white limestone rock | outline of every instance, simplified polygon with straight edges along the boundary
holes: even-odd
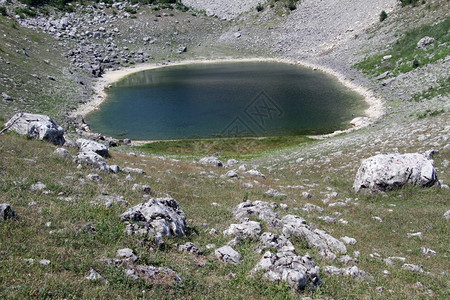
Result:
[[[412,153],[406,154],[380,154],[363,160],[357,172],[353,186],[354,191],[358,192],[366,189],[373,192],[382,192],[398,188],[408,184],[413,185],[418,185],[422,187],[429,187],[438,182],[436,172],[433,166],[433,161],[426,158],[423,154]]]
[[[121,215],[120,219],[125,222],[131,223],[135,222],[144,223],[144,226],[150,229],[156,233],[160,233],[164,236],[184,237],[187,228],[186,221],[186,216],[175,199],[169,197],[165,198],[153,198],[141,204],[134,206]],[[135,229],[135,227],[130,227],[131,231]]]
[[[226,263],[237,264],[241,261],[242,257],[240,254],[231,247],[227,245],[222,247],[215,250],[215,256],[220,260]]]
[[[25,135],[29,138],[32,138],[41,140],[45,140],[52,143],[56,145],[63,145],[65,141],[64,136],[64,131],[62,127],[57,124],[49,117],[45,115],[34,114],[24,113],[17,113],[5,124],[5,128],[7,128],[21,135]]]

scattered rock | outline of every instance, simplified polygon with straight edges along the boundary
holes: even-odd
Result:
[[[436,172],[433,166],[433,161],[426,158],[423,154],[410,153],[408,154],[380,154],[363,160],[358,170],[353,186],[356,193],[362,190],[367,189],[373,192],[381,192],[390,190],[401,187],[407,184],[416,185],[423,187],[429,187],[433,185],[437,182],[437,177]]]
[[[308,255],[302,257],[298,256],[291,252],[278,253],[276,254],[266,251],[257,265],[251,271],[250,275],[253,276],[259,271],[263,271],[262,277],[272,282],[285,282],[295,290],[303,290],[309,283],[312,289],[320,284],[321,282],[319,278],[319,269],[314,263]]]
[[[25,135],[29,138],[44,140],[52,143],[56,145],[63,145],[65,141],[64,136],[64,131],[62,127],[58,125],[49,117],[44,115],[24,113],[17,113],[5,124],[5,128],[12,130],[21,135]]]
[[[51,263],[50,260],[46,259],[41,259],[43,260],[39,260],[39,264],[43,266],[46,266],[50,264]]]
[[[344,256],[339,257],[338,261],[346,265],[357,265],[358,263],[358,259],[352,257],[348,255],[344,255]]]
[[[260,236],[260,240],[261,244],[256,248],[257,253],[261,253],[264,251],[268,248],[274,248],[279,252],[290,252],[295,253],[295,248],[293,245],[285,236],[271,233],[269,232],[265,232]]]
[[[418,232],[414,233],[407,233],[407,237],[409,238],[414,237],[418,237],[419,239],[423,239],[423,233],[421,232]]]
[[[361,281],[365,279],[372,279],[372,276],[364,271],[355,266],[346,268],[338,268],[334,266],[325,266],[324,271],[332,275],[337,276],[351,276],[357,281]]]
[[[229,246],[224,246],[215,250],[215,256],[220,260],[226,263],[237,264],[241,261],[242,258],[240,254],[231,247]]]
[[[168,197],[166,198],[153,198],[141,204],[134,206],[120,216],[120,219],[125,222],[131,223],[135,222],[137,226],[131,226],[129,229],[136,232],[143,229],[148,231],[146,235],[153,235],[156,233],[160,233],[164,236],[184,237],[186,228],[186,217],[184,213],[181,209],[177,201],[172,198]],[[145,228],[141,228],[139,225],[143,226]]]
[[[0,204],[0,221],[2,221],[8,219],[13,219],[17,218],[17,216],[13,209],[11,208],[10,204],[2,203],[4,204]]]
[[[446,220],[450,220],[450,210],[449,210],[445,212],[443,216]]]
[[[57,148],[54,152],[55,155],[60,157],[63,158],[68,158],[72,157],[72,156],[69,151],[63,148]]]
[[[340,241],[336,239],[322,230],[316,229],[312,230],[306,223],[304,219],[298,216],[294,215],[287,215],[281,219],[283,226],[282,231],[284,235],[288,238],[291,236],[295,236],[302,239],[305,239],[310,247],[318,248],[320,255],[330,259],[335,259],[337,254],[346,254],[347,252],[346,246]]]
[[[266,179],[266,176],[259,171],[254,169],[250,170],[249,170],[244,173],[247,175],[248,175],[261,178],[264,179]]]
[[[102,181],[102,177],[100,175],[96,174],[89,174],[85,177],[89,180],[92,181]]]
[[[225,177],[231,178],[235,178],[239,179],[239,172],[238,174],[237,170],[232,170],[228,171],[225,175]]]
[[[11,102],[15,100],[10,96],[4,92],[2,92],[2,98],[4,101],[8,101]]]
[[[148,281],[152,283],[163,284],[170,285],[168,284],[181,283],[182,279],[176,272],[169,268],[165,267],[157,267],[145,265],[136,265],[138,266],[131,265],[126,271],[126,275],[134,279],[142,279]]]
[[[435,39],[435,38],[427,36],[426,36],[419,40],[419,42],[417,44],[417,48],[420,49],[426,49],[427,47],[428,46],[434,43]]]
[[[270,189],[264,194],[270,197],[283,198],[285,198],[287,195],[278,191],[274,189]]]
[[[103,157],[109,157],[109,149],[104,145],[100,143],[91,140],[83,139],[77,139],[77,143],[79,147],[81,152],[93,152]]]
[[[307,202],[304,206],[304,209],[308,212],[314,212],[312,211],[319,212],[323,212],[324,210],[324,209],[316,205],[308,203]]]
[[[408,264],[404,264],[402,267],[402,269],[409,270],[409,271],[422,273],[424,272],[423,270],[423,266],[421,265]]]
[[[135,168],[125,167],[121,170],[126,173],[142,174],[146,174],[147,173],[143,170],[139,168]]]
[[[150,194],[151,192],[151,187],[149,185],[135,184],[134,184],[132,188],[133,191],[139,191],[145,194]]]
[[[30,186],[30,190],[35,191],[41,191],[47,188],[46,185],[40,182],[36,182],[38,183],[33,184]]]
[[[233,214],[234,218],[241,221],[247,218],[256,218],[266,222],[267,225],[275,229],[280,229],[282,226],[281,222],[278,218],[278,215],[269,207],[267,202],[259,201],[253,201],[248,200],[236,206],[233,210]]]
[[[225,235],[232,235],[238,237],[242,239],[257,239],[261,233],[262,232],[262,228],[260,223],[258,222],[252,221],[248,221],[240,224],[231,224],[228,229],[227,229],[222,233]]]
[[[350,237],[344,236],[345,237],[341,237],[340,240],[344,243],[348,245],[355,245],[357,243],[356,239]]]
[[[100,280],[104,278],[95,270],[91,268],[89,272],[88,276],[84,277],[87,278],[85,279],[90,281],[95,280]]]
[[[223,167],[223,164],[217,157],[211,156],[207,157],[205,157],[199,160],[199,164],[205,165],[209,165],[219,167]]]
[[[421,249],[422,254],[427,255],[436,255],[437,253],[437,252],[431,249],[423,247],[419,248]]]
[[[125,248],[117,250],[116,255],[116,256],[125,261],[130,262],[136,262],[139,258],[134,252],[132,249],[128,248]]]
[[[202,254],[202,251],[194,244],[190,242],[187,242],[187,243],[179,245],[176,245],[178,251],[183,252],[199,255]]]
[[[125,200],[123,196],[102,195],[101,195],[99,195],[95,200],[91,201],[91,204],[98,205],[103,205],[107,208],[110,208],[114,206],[119,205],[128,206],[129,202]]]
[[[106,172],[110,172],[111,170],[109,166],[107,165],[106,161],[103,157],[96,153],[91,151],[87,152],[82,152],[78,153],[77,158],[80,162],[88,164],[95,168]]]

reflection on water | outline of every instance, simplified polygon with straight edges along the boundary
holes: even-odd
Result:
[[[326,74],[297,66],[273,62],[237,62],[235,63],[200,64],[167,67],[135,73],[114,84],[108,92],[108,97],[99,110],[88,115],[86,119],[93,130],[109,136],[144,140],[159,139],[176,139],[200,137],[229,136],[268,136],[329,133],[347,127],[354,114],[360,114],[366,105],[361,96],[347,89],[336,80]]]

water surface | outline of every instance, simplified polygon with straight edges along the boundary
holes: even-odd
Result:
[[[91,113],[85,118],[93,131],[117,138],[129,138],[137,140],[155,140],[226,136],[279,136],[309,134],[325,134],[349,127],[349,121],[356,115],[361,115],[366,106],[362,96],[348,89],[331,76],[321,72],[295,65],[273,62],[235,62],[231,63],[196,64],[171,66],[144,71],[132,74],[115,83],[108,91],[107,99],[98,110]]]

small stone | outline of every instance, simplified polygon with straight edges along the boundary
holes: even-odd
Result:
[[[348,245],[355,245],[357,243],[356,239],[349,237],[345,236],[339,239],[341,240],[341,241]]]
[[[422,254],[427,255],[436,255],[437,253],[437,252],[431,249],[423,247],[419,248],[421,249]]]
[[[86,177],[88,180],[96,182],[102,181],[102,177],[100,175],[96,174],[88,174]]]
[[[13,219],[17,218],[16,214],[9,204],[3,203],[4,204],[0,204],[0,222],[9,218]]]
[[[421,232],[417,232],[415,233],[407,233],[407,237],[409,238],[414,237],[418,237],[420,239],[424,238],[423,237],[423,233]]]
[[[91,268],[89,272],[89,275],[85,277],[87,281],[88,280],[90,281],[95,280],[99,280],[103,278],[98,272]]]
[[[116,255],[117,257],[125,259],[126,261],[135,262],[139,259],[137,255],[134,253],[132,249],[128,248],[118,249]]]
[[[50,260],[44,259],[40,260],[39,259],[39,264],[43,266],[46,266],[50,264],[51,263]]]
[[[424,272],[423,270],[423,266],[421,265],[408,264],[404,264],[402,267],[402,269],[404,269],[414,272],[418,272],[422,273]]]

